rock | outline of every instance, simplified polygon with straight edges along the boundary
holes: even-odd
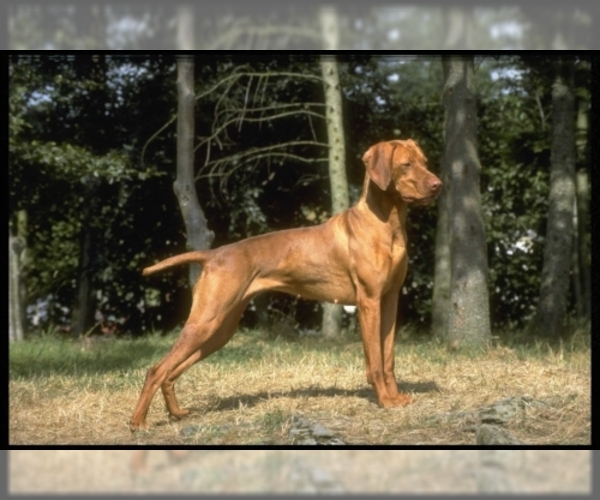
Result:
[[[478,445],[521,445],[526,443],[512,436],[505,430],[496,425],[483,424],[476,429],[476,441]]]
[[[296,415],[292,419],[292,426],[289,433],[293,445],[345,445],[345,443],[336,437],[334,433],[319,422],[312,423],[303,417]]]

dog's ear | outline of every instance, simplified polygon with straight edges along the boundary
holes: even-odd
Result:
[[[391,180],[392,158],[396,145],[389,142],[381,142],[371,147],[363,156],[363,161],[370,179],[383,191],[387,190]]]

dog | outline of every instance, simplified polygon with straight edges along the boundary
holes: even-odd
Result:
[[[394,372],[394,352],[395,326],[399,293],[406,275],[408,262],[407,251],[406,222],[408,205],[432,204],[443,188],[440,179],[427,169],[427,160],[418,144],[411,139],[381,142],[370,147],[363,156],[366,172],[361,197],[353,207],[332,217],[322,225],[278,231],[250,238],[212,250],[190,252],[169,258],[145,269],[142,274],[148,275],[176,265],[198,262],[204,268],[193,290],[191,312],[177,340],[168,354],[147,372],[143,388],[130,422],[131,431],[149,428],[145,418],[156,389],[161,388],[170,417],[179,419],[189,414],[189,410],[180,408],[174,393],[174,382],[188,368],[224,346],[234,334],[240,318],[249,301],[259,293],[270,290],[280,291],[310,299],[357,306],[366,363],[367,381],[374,387],[379,403],[384,407],[399,407],[412,403],[411,396],[399,392]]]

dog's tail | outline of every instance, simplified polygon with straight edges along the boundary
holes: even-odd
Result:
[[[197,263],[204,264],[209,256],[209,252],[197,251],[193,251],[168,258],[144,269],[142,273],[145,276],[173,266],[189,263]]]

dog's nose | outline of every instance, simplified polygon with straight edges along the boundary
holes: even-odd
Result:
[[[442,183],[440,179],[436,177],[435,177],[430,180],[429,185],[430,189],[435,192],[436,192],[440,191],[442,187]]]

